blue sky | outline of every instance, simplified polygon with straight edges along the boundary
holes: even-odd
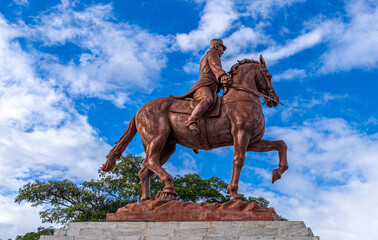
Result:
[[[82,1],[2,0],[0,6],[0,210],[0,238],[4,239],[36,229],[41,225],[38,214],[39,208],[13,203],[19,187],[33,179],[58,179],[69,178],[78,182],[96,177],[98,168],[105,162],[105,156],[126,127],[129,120],[145,102],[158,97],[184,94],[198,78],[198,65],[212,38],[222,38],[228,48],[222,58],[223,66],[226,71],[238,60],[245,58],[257,59],[262,52],[272,76],[273,85],[285,105],[272,109],[264,108],[266,123],[265,139],[284,139],[288,146],[289,169],[277,183],[270,184],[271,172],[278,164],[277,153],[248,153],[241,178],[240,191],[247,195],[262,196],[268,199],[279,214],[291,220],[303,220],[321,239],[374,239],[377,225],[378,173],[378,114],[376,105],[378,80],[378,7],[376,1],[362,0],[351,1],[273,0],[238,0]],[[197,156],[189,149],[179,147],[165,167],[172,174],[198,173],[203,177],[218,176],[228,182],[231,175],[233,148],[227,148],[201,152]],[[135,137],[124,154],[142,155],[143,151],[139,137]]]

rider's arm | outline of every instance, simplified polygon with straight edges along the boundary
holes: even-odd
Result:
[[[208,53],[208,62],[211,69],[214,74],[215,74],[216,78],[220,84],[221,78],[221,77],[225,75],[227,76],[227,74],[222,68],[222,66],[220,58],[218,54],[215,50],[210,50]]]

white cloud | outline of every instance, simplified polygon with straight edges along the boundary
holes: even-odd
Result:
[[[347,71],[354,68],[367,69],[373,69],[377,67],[378,59],[378,48],[376,42],[378,35],[378,27],[370,23],[378,21],[378,6],[376,2],[365,0],[347,1],[346,8],[350,22],[344,22],[339,18],[326,19],[322,16],[314,17],[311,21],[304,23],[305,27],[302,34],[295,38],[287,41],[284,45],[276,45],[274,41],[270,42],[270,46],[262,52],[265,58],[271,65],[276,62],[294,55],[307,49],[311,49],[320,44],[324,43],[328,45],[328,50],[320,58],[321,65],[319,72],[323,74],[340,71]],[[289,6],[294,3],[299,1],[290,1],[255,1],[248,5],[249,13],[253,16],[258,16],[269,17],[269,12],[276,13],[270,9],[281,6]],[[237,59],[241,59],[255,57],[259,55],[258,53],[248,52],[229,58],[225,63],[226,66],[231,66]],[[263,28],[256,33],[263,35]],[[313,71],[313,69],[308,70]]]
[[[272,79],[275,83],[276,82],[284,80],[298,80],[302,79],[307,76],[306,71],[302,69],[289,69],[279,74],[274,75]]]
[[[274,61],[286,58],[291,56],[306,49],[311,48],[323,41],[324,30],[323,26],[315,29],[309,32],[305,33],[294,39],[290,41],[284,46],[274,46],[269,48],[262,53],[265,59],[269,61]]]
[[[0,210],[2,213],[0,216],[0,239],[6,239],[13,238],[17,235],[21,235],[24,233],[34,231],[41,226],[47,227],[51,226],[55,227],[59,227],[59,225],[51,224],[42,224],[41,220],[38,213],[43,209],[40,207],[31,207],[30,204],[18,204],[14,203],[14,194],[9,196],[0,196]]]
[[[264,169],[257,169],[246,161],[246,169],[250,168],[263,178],[260,186],[252,186],[248,184],[242,188],[245,192],[254,196],[262,196],[267,198],[278,213],[290,220],[302,220],[322,239],[344,239],[348,240],[361,239],[375,239],[378,221],[375,217],[378,213],[375,207],[378,196],[378,185],[376,180],[378,176],[378,134],[372,135],[362,134],[343,119],[332,119],[322,118],[304,122],[303,125],[288,127],[272,127],[267,129],[267,136],[271,139],[284,139],[288,146],[288,154],[289,170],[283,174],[282,179],[271,186],[270,181],[271,173]],[[272,170],[278,163],[278,159],[275,154],[273,158],[269,156],[269,161],[265,161]]]
[[[283,107],[285,110],[281,112],[281,120],[286,122],[290,120],[294,116],[300,116],[308,112],[308,110],[317,106],[325,105],[329,103],[331,101],[337,100],[344,99],[348,97],[347,95],[342,95],[329,93],[325,92],[327,93],[318,94],[316,93],[312,93],[313,97],[309,98],[309,97],[305,98],[302,96],[296,96],[293,100],[289,102],[285,102],[285,104]],[[273,113],[266,113],[269,114],[274,114],[277,112],[275,111],[269,111]]]
[[[36,40],[42,40],[46,46],[57,46],[72,43],[78,46],[83,52],[77,57],[79,61],[75,61],[76,55],[72,57],[70,62],[66,65],[53,58],[42,62],[40,66],[62,85],[66,87],[72,96],[95,97],[111,101],[120,108],[126,103],[131,104],[130,94],[136,90],[151,92],[155,85],[153,80],[159,77],[161,69],[165,67],[166,58],[165,53],[170,42],[169,38],[150,33],[137,27],[122,23],[115,23],[109,20],[112,16],[112,7],[108,5],[98,5],[90,6],[81,11],[76,11],[71,3],[63,3],[55,8],[49,13],[40,15],[36,24],[31,29],[35,36]]]
[[[182,161],[182,166],[179,168],[175,166],[170,162],[168,162],[163,166],[166,170],[167,172],[173,176],[180,175],[180,176],[184,176],[185,174],[196,173],[200,172],[201,170],[201,168],[197,166],[196,160],[189,154],[185,152],[181,152],[180,155],[179,159]]]
[[[313,17],[311,21],[303,23],[304,27],[300,35],[292,39],[287,40],[285,44],[277,44],[269,35],[264,32],[264,26],[270,26],[265,19],[257,23],[254,28],[246,27],[237,23],[239,17],[244,16],[250,16],[268,18],[279,12],[278,9],[292,5],[295,3],[305,2],[301,0],[274,1],[276,0],[264,1],[239,2],[238,7],[240,12],[235,14],[235,18],[227,18],[228,22],[222,24],[230,29],[224,28],[217,35],[222,36],[231,31],[231,35],[224,39],[225,43],[229,47],[225,54],[223,64],[225,69],[229,68],[238,60],[246,58],[257,58],[260,53],[252,52],[248,48],[255,49],[257,44],[267,45],[268,47],[261,52],[270,65],[274,64],[278,61],[295,55],[307,49],[311,49],[321,44],[327,44],[329,50],[324,53],[320,58],[320,68],[319,73],[324,74],[337,71],[346,71],[353,68],[359,68],[364,69],[368,68],[373,69],[377,67],[378,59],[378,48],[375,40],[378,38],[378,27],[371,22],[377,22],[378,18],[378,8],[377,3],[368,0],[348,1],[346,5],[346,10],[350,19],[349,23],[343,22],[341,18],[331,18],[327,19],[321,15]],[[204,48],[202,47],[208,46],[209,33],[212,32],[202,26],[210,26],[210,24],[203,24],[203,18],[197,29],[188,34],[183,34],[177,35],[177,42],[181,49],[185,51]],[[288,79],[289,75],[283,74],[281,79]],[[305,72],[313,72],[315,69],[306,69]],[[209,13],[205,6],[204,16]],[[313,63],[312,67],[318,68],[317,64]],[[296,74],[301,74],[300,77],[306,76],[297,71]],[[234,26],[228,26],[231,22]],[[212,16],[217,14],[211,12]],[[188,66],[184,69],[188,70]]]
[[[261,18],[272,18],[273,15],[277,14],[278,11],[287,6],[290,6],[296,3],[299,3],[307,1],[305,0],[248,0],[250,1],[243,0],[238,2],[242,11],[245,11],[245,15],[251,15],[254,19]]]
[[[86,117],[81,115],[75,110],[73,102],[63,93],[68,92],[70,96],[96,97],[112,101],[115,105],[122,107],[129,98],[129,91],[137,89],[152,91],[154,84],[153,80],[158,78],[160,71],[165,65],[166,59],[164,53],[170,40],[124,23],[115,23],[108,21],[112,11],[110,5],[96,5],[88,7],[81,11],[74,11],[75,2],[63,1],[61,5],[39,15],[33,25],[27,25],[21,21],[16,24],[9,24],[1,14],[0,19],[0,169],[1,173],[0,178],[0,209],[9,209],[9,214],[4,214],[0,223],[1,233],[0,239],[35,230],[40,223],[37,209],[26,209],[22,215],[20,210],[26,208],[25,204],[19,206],[6,202],[15,196],[15,191],[30,180],[37,178],[42,179],[54,179],[69,178],[75,181],[97,177],[97,170],[105,160],[106,154],[110,147],[103,141],[89,124]],[[42,53],[28,45],[24,50],[16,38],[24,38],[28,41],[43,43],[45,47],[59,47],[68,43],[77,45],[82,51],[78,56],[68,56],[72,60],[67,64],[63,64],[57,55]],[[19,225],[21,215],[23,220],[34,224]],[[42,71],[46,75],[38,75]]]
[[[97,176],[97,170],[105,159],[106,154],[110,146],[98,137],[97,133],[89,124],[86,117],[81,115],[75,110],[72,101],[55,85],[56,83],[53,79],[41,78],[37,73],[39,54],[25,52],[15,38],[25,35],[25,25],[9,25],[4,18],[0,15],[0,173],[0,209],[8,213],[2,215],[0,225],[2,238],[16,233],[21,234],[27,231],[34,231],[28,227],[34,227],[38,222],[34,219],[39,219],[35,209],[24,209],[25,205],[17,206],[8,202],[19,188],[30,180],[37,178],[44,179],[52,179],[69,178],[75,180],[82,180]],[[21,222],[31,222],[34,224],[19,224]]]
[[[186,73],[191,74],[198,74],[199,70],[199,63],[187,62],[183,67],[183,69]]]
[[[29,2],[28,0],[13,0],[14,3],[18,5],[21,5],[26,6],[30,3]]]
[[[367,119],[368,120],[363,123],[363,124],[368,125],[378,125],[378,119],[373,116],[371,116]]]
[[[233,153],[234,150],[232,146],[228,146],[230,147],[225,147],[213,149],[210,151],[218,156],[225,156],[231,153]]]
[[[321,60],[323,65],[321,69],[323,73],[342,71],[346,71],[355,68],[365,69],[368,68],[372,69],[377,67],[378,63],[378,46],[377,42],[378,36],[378,25],[373,23],[378,22],[378,6],[377,2],[373,1],[357,0],[359,1],[348,1],[346,9],[351,20],[349,23],[344,23],[340,26],[338,31],[329,35],[329,50],[322,55]]]
[[[229,0],[207,0],[206,4],[204,8],[198,28],[194,30],[187,34],[186,33],[178,34],[176,36],[176,40],[179,47],[182,51],[197,51],[209,45],[209,41],[213,38],[220,38],[224,35],[226,31],[230,29],[232,22],[237,18],[237,14],[233,8],[233,2]]]
[[[224,39],[224,42],[227,47],[228,45],[227,51],[227,55],[234,55],[244,51],[247,49],[251,48],[255,48],[258,44],[264,44],[268,42],[268,37],[264,35],[262,29],[263,25],[262,24],[257,26],[253,29],[249,27],[241,26],[228,37]]]
[[[271,66],[276,62],[292,56],[305,50],[310,49],[318,45],[327,41],[331,35],[339,32],[342,25],[338,20],[327,20],[320,22],[315,18],[316,24],[307,24],[300,35],[281,44],[277,44],[271,35],[267,34],[264,28],[271,25],[267,20],[258,21],[253,28],[242,25],[237,22],[240,17],[247,16],[259,16],[268,17],[268,12],[277,13],[277,9],[290,6],[295,3],[304,2],[303,0],[269,1],[264,0],[238,3],[238,14],[232,9],[236,7],[226,1],[222,1],[222,5],[226,3],[227,7],[223,6],[223,10],[217,12],[217,9],[212,7],[212,1],[207,1],[202,16],[199,27],[188,34],[177,34],[176,39],[177,43],[182,51],[188,51],[199,50],[209,45],[208,40],[214,37],[220,38],[230,32],[231,34],[223,39],[228,48],[223,58],[223,63],[224,69],[229,69],[237,60],[255,58],[257,59],[260,53],[253,52],[257,45],[268,46],[262,53]],[[193,73],[195,64],[196,63],[190,62],[184,66],[184,70],[189,73]],[[230,12],[234,13],[225,18],[220,20],[223,12]],[[283,74],[281,79],[288,79],[287,74]],[[206,19],[216,19],[213,21],[205,22]],[[219,27],[211,27],[216,24]],[[294,73],[298,74],[301,72],[297,71]],[[305,77],[304,73],[299,75]]]
[[[335,31],[338,26],[338,23],[334,21],[325,21],[315,26],[309,30],[304,30],[304,33],[293,39],[288,40],[285,44],[280,45],[276,45],[274,41],[270,41],[268,48],[262,51],[261,53],[264,57],[264,58],[270,66],[281,60],[292,56],[307,49],[312,48],[317,45],[324,42],[326,36]],[[226,67],[231,67],[238,60],[245,59],[245,58],[249,59],[253,58],[258,59],[260,53],[252,52],[244,52],[244,53],[234,56],[227,58],[224,62]],[[263,42],[268,42],[269,38],[267,36]],[[259,36],[263,36],[263,33],[260,33]]]

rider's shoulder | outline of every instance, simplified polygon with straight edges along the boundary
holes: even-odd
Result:
[[[206,54],[206,56],[213,57],[219,57],[219,56],[218,52],[214,49],[210,49]]]

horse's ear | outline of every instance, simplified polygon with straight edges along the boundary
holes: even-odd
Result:
[[[264,66],[266,67],[266,64],[262,54],[260,54],[260,63]]]

